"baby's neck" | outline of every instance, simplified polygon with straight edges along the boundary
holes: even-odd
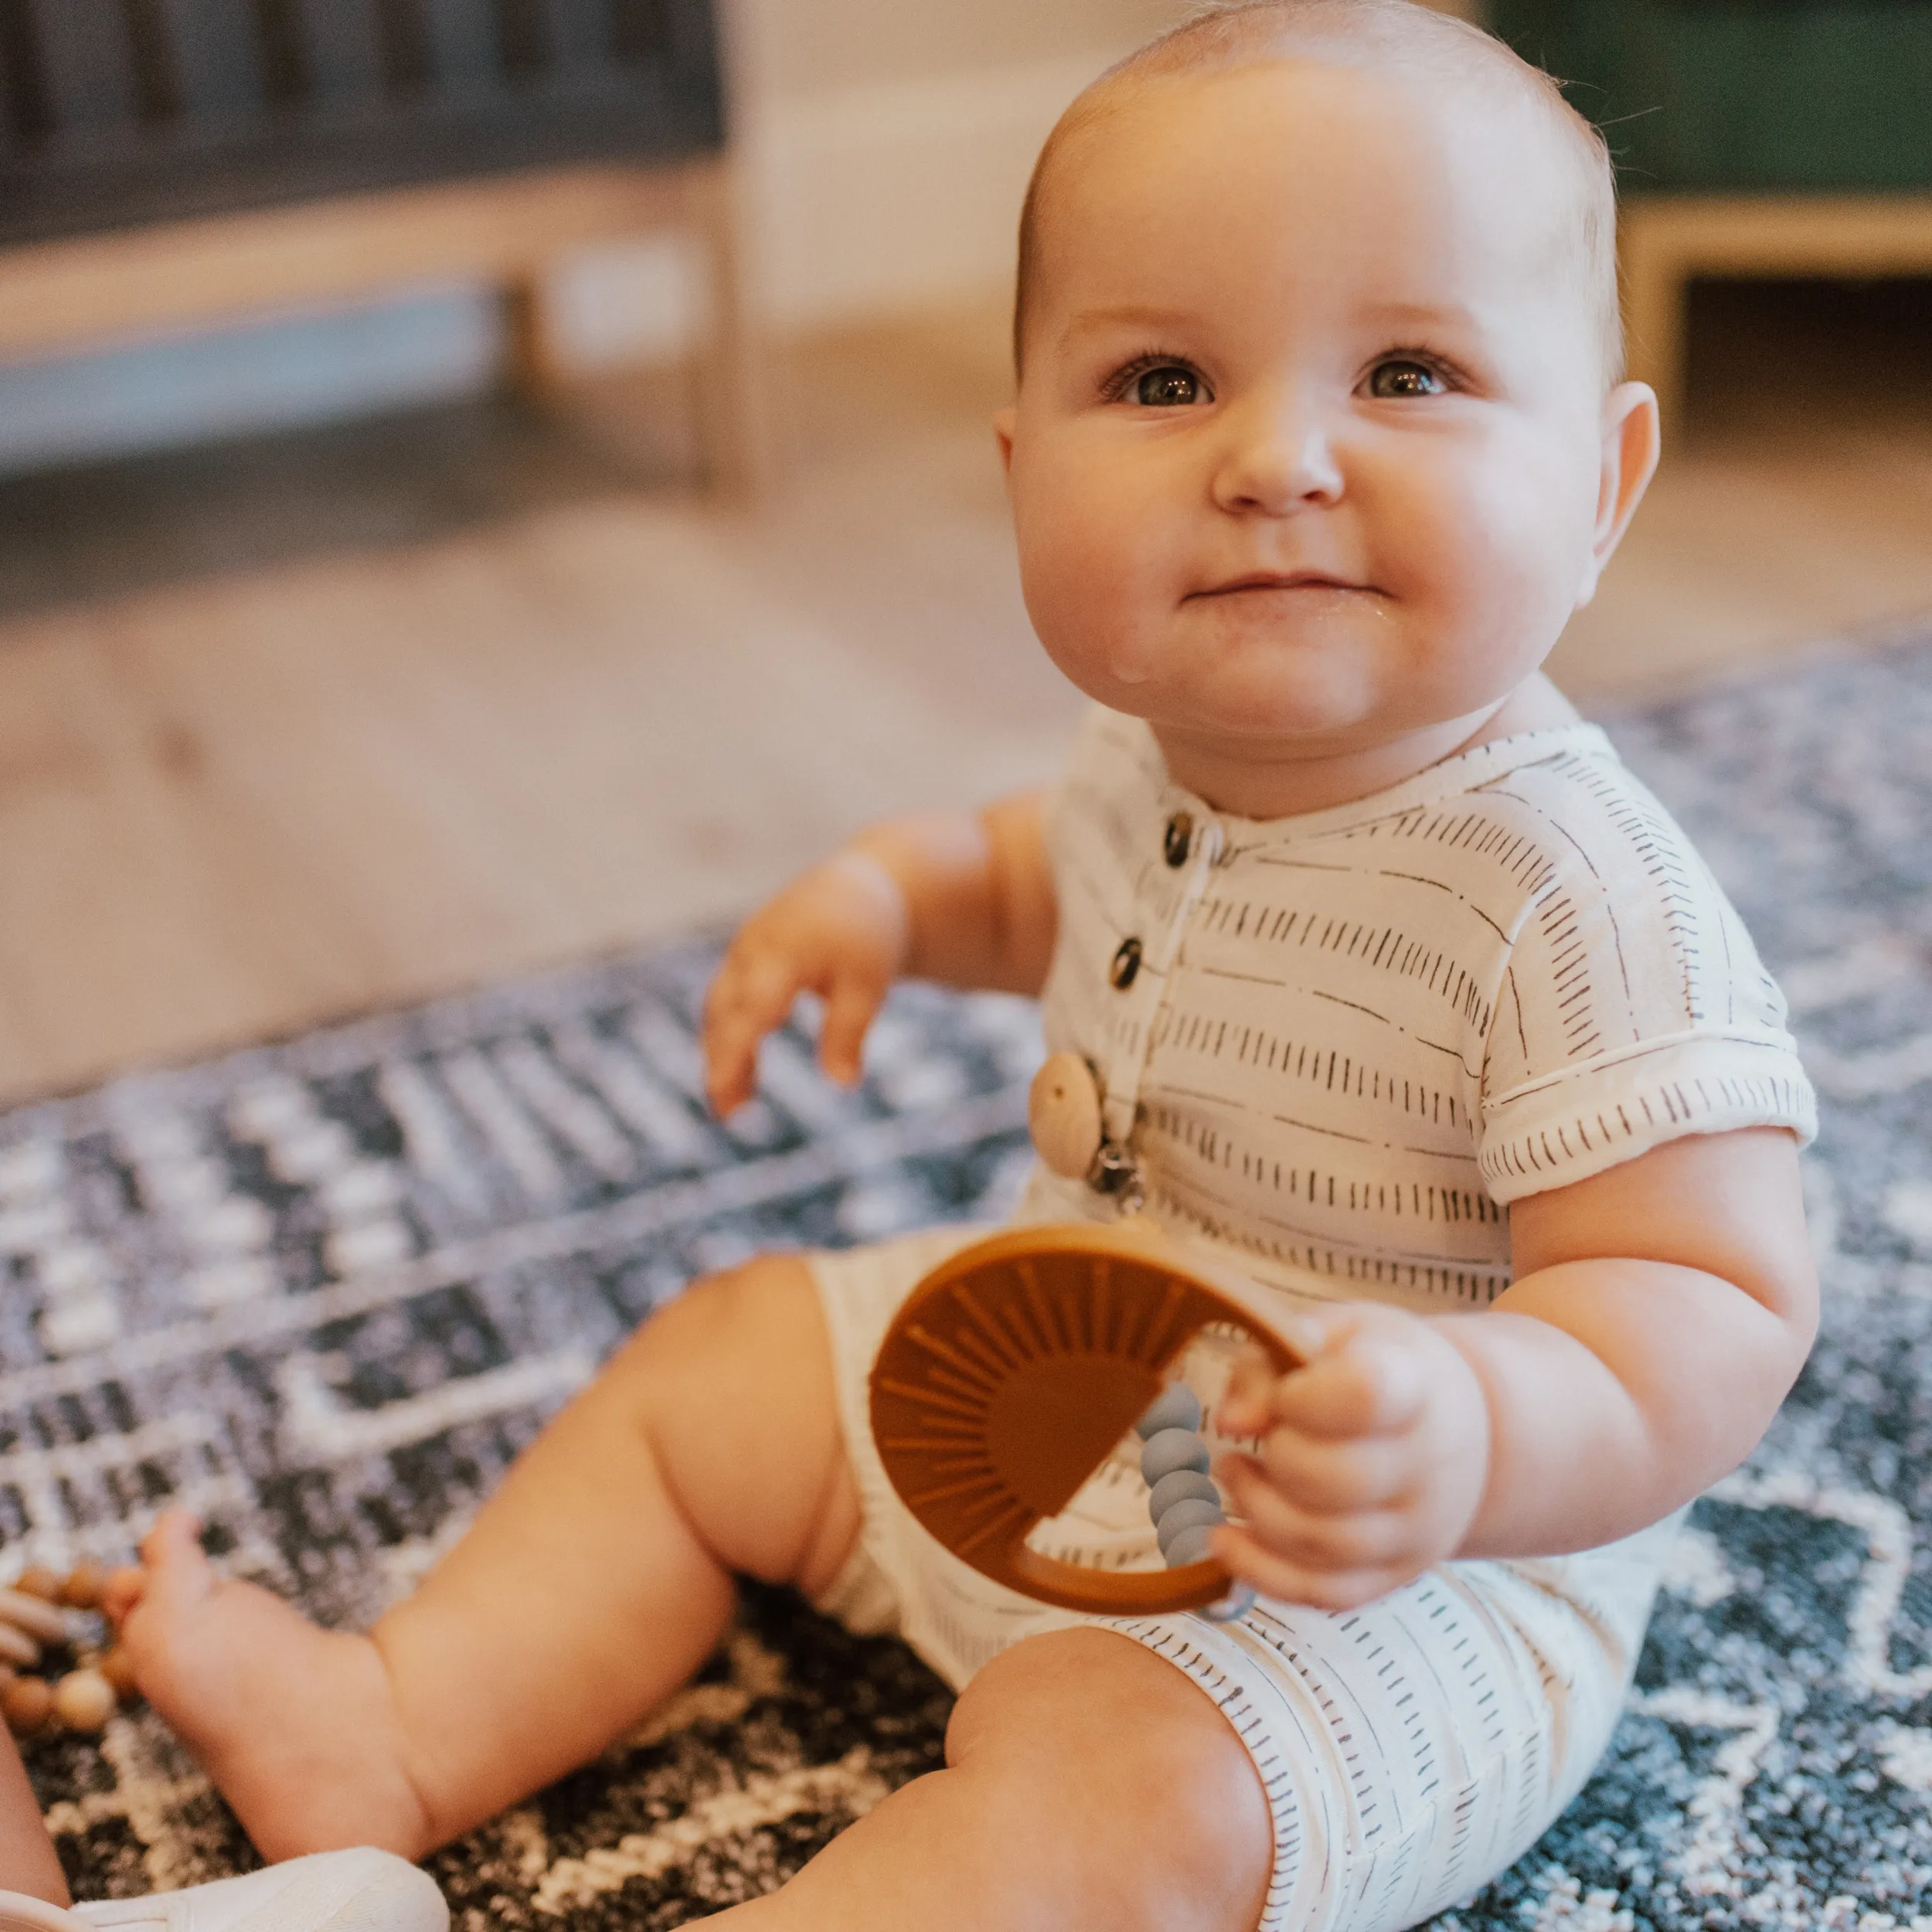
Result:
[[[1396,784],[1444,759],[1495,739],[1576,722],[1578,713],[1546,676],[1538,672],[1494,708],[1372,745],[1314,755],[1281,750],[1257,741],[1209,739],[1152,724],[1172,779],[1219,811],[1238,817],[1268,821],[1350,802]]]

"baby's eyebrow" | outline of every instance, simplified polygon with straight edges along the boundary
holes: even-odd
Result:
[[[1189,309],[1158,304],[1120,304],[1087,308],[1075,313],[1062,331],[1059,340],[1063,349],[1083,334],[1130,328],[1158,335],[1164,332],[1181,333],[1200,324],[1200,315]],[[1397,333],[1432,329],[1481,332],[1485,316],[1478,308],[1460,302],[1389,301],[1366,304],[1359,311],[1359,321],[1373,328]]]
[[[1080,311],[1070,319],[1059,338],[1063,346],[1080,333],[1112,327],[1131,327],[1157,330],[1182,328],[1199,319],[1186,311],[1154,305],[1121,304]]]
[[[1393,302],[1370,304],[1362,310],[1363,319],[1378,325],[1399,328],[1452,326],[1467,328],[1479,325],[1481,318],[1476,310],[1461,303],[1422,303]]]

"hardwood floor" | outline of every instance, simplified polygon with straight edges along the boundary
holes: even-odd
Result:
[[[782,487],[755,509],[707,504],[675,485],[689,443],[665,383],[600,388],[548,422],[497,403],[0,485],[0,1094],[12,1099],[729,917],[852,828],[886,811],[966,802],[1049,776],[1078,707],[1029,638],[987,422],[1005,387],[1002,318],[985,310],[804,345],[787,361],[793,461]],[[1626,699],[1838,633],[1932,613],[1932,396],[1912,378],[1932,309],[1932,287],[1717,290],[1695,304],[1689,424],[1597,600],[1559,646],[1557,672],[1583,701]]]
[[[1932,280],[1860,285],[1815,283],[1699,286],[1692,300],[1688,421],[1666,427],[1666,461],[1594,606],[1573,620],[1551,662],[1557,678],[1583,702],[1658,692],[1832,636],[1883,633],[1932,613],[1932,388],[1916,377],[1932,327]]]

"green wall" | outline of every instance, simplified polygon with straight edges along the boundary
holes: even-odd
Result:
[[[1572,102],[1603,126],[1617,157],[1624,192],[1728,189],[1903,189],[1932,186],[1932,3],[1921,0],[1490,0],[1490,25],[1525,55],[1569,83]]]

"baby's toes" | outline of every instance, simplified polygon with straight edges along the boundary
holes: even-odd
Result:
[[[147,1585],[147,1573],[140,1565],[127,1565],[117,1568],[110,1573],[103,1588],[101,1608],[104,1614],[117,1626],[122,1623],[141,1600]]]
[[[141,1544],[144,1568],[140,1588],[125,1614],[125,1631],[130,1640],[138,1640],[141,1634],[176,1628],[200,1610],[218,1587],[219,1579],[200,1546],[199,1522],[189,1513],[179,1510],[165,1512]]]

